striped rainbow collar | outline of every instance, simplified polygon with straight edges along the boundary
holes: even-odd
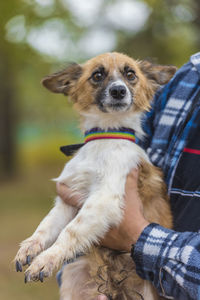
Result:
[[[95,140],[102,139],[123,139],[135,142],[135,132],[134,130],[130,128],[121,127],[117,129],[113,128],[108,128],[108,130],[103,130],[100,128],[92,128],[92,129],[85,132],[85,143]]]
[[[67,156],[71,156],[88,142],[93,141],[91,140],[106,139],[123,139],[128,140],[132,142],[135,142],[135,132],[134,130],[129,128],[122,127],[117,129],[113,128],[109,128],[107,131],[100,129],[102,128],[93,128],[90,130],[85,132],[85,143],[80,144],[76,144],[63,146],[60,147],[61,152],[62,152]]]

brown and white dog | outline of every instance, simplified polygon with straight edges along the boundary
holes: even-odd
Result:
[[[66,260],[72,259],[77,253],[86,253],[64,269],[62,277],[61,300],[94,299],[100,293],[104,293],[112,299],[155,299],[159,298],[151,284],[139,278],[136,274],[133,261],[127,253],[119,254],[114,251],[94,246],[103,237],[110,227],[119,225],[123,215],[125,182],[128,174],[133,168],[139,168],[139,181],[138,185],[139,193],[143,203],[145,216],[148,221],[158,223],[168,228],[172,226],[172,220],[165,188],[160,171],[151,164],[144,150],[135,143],[125,138],[97,138],[86,143],[66,165],[60,176],[56,180],[69,186],[74,194],[78,192],[81,196],[80,201],[82,206],[79,211],[75,208],[67,205],[57,196],[54,207],[42,221],[32,236],[22,242],[15,259],[17,270],[22,272],[22,265],[30,264],[25,273],[25,281],[43,280],[44,277],[49,277]],[[167,83],[176,71],[176,67],[155,65],[145,61],[137,61],[123,54],[113,52],[100,55],[88,61],[84,65],[72,64],[62,71],[44,78],[43,85],[54,93],[62,93],[69,96],[74,103],[75,109],[79,112],[81,119],[81,129],[85,132],[98,128],[104,133],[109,133],[113,130],[121,131],[121,128],[135,132],[138,137],[142,138],[141,119],[142,114],[150,108],[150,102],[157,88],[161,85]]]

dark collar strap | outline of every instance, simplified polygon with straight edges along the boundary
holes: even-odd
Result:
[[[83,143],[79,144],[75,144],[63,146],[60,147],[61,152],[65,154],[67,156],[71,156],[85,144]]]

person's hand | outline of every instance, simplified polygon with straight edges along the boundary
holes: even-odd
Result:
[[[143,215],[143,208],[142,203],[139,197],[137,185],[138,175],[138,170],[134,169],[127,177],[126,185],[125,190],[125,202],[124,215],[121,224],[117,227],[110,229],[102,241],[101,245],[112,249],[126,251],[131,251],[131,245],[136,243],[136,242],[144,228],[149,224],[145,219]],[[80,208],[79,195],[71,196],[71,190],[67,186],[63,184],[57,183],[57,192],[64,202],[70,205]]]
[[[138,183],[138,170],[134,169],[127,177],[125,189],[125,199],[124,215],[122,221],[119,226],[120,227],[111,228],[106,235],[101,243],[105,247],[117,250],[125,251],[130,252],[132,244],[135,244],[143,230],[149,223],[144,217],[143,212],[143,207],[138,192],[137,181]]]

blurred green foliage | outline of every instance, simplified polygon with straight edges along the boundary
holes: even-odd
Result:
[[[78,127],[77,117],[66,97],[50,93],[41,86],[40,81],[46,75],[62,68],[70,61],[82,62],[86,59],[103,52],[117,50],[141,59],[151,57],[159,63],[166,64],[174,64],[180,66],[188,60],[190,55],[199,50],[200,40],[200,0],[171,0],[165,1],[151,0],[8,0],[0,2],[0,156],[0,211],[1,228],[0,235],[1,240],[0,245],[0,300],[13,299],[58,299],[55,281],[50,281],[42,286],[37,284],[29,286],[24,286],[21,274],[15,274],[10,264],[15,254],[18,242],[30,234],[44,215],[48,211],[55,193],[54,186],[49,179],[58,175],[67,158],[59,152],[59,146],[70,143],[79,143],[82,139],[82,135]]]

